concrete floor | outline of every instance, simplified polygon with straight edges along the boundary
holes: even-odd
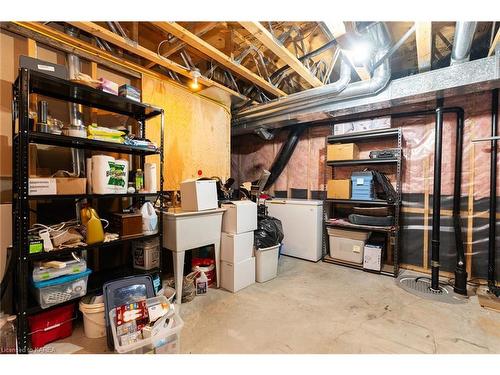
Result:
[[[471,297],[466,304],[445,304],[422,299],[399,289],[392,278],[358,271],[321,262],[313,263],[286,257],[281,257],[278,278],[263,284],[255,284],[235,294],[220,290],[210,289],[208,294],[182,306],[181,315],[185,322],[181,340],[181,353],[457,353],[500,353],[500,314],[480,307],[476,297]],[[71,351],[81,353],[105,353],[105,339],[91,340],[85,338],[80,327],[75,330],[73,337],[60,341],[77,345],[84,349]]]

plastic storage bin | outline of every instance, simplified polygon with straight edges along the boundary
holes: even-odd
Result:
[[[371,172],[354,172],[351,176],[351,199],[366,200],[374,200],[373,181],[373,176]]]
[[[276,277],[277,276],[278,264],[279,252],[280,244],[270,247],[258,249],[255,250],[256,266],[256,281],[260,283],[266,282]]]
[[[116,309],[109,310],[109,317],[115,350],[121,354],[143,354],[147,353],[166,354],[178,354],[180,346],[180,333],[184,325],[183,321],[175,310],[174,305],[171,305],[171,311],[166,315],[167,319],[160,318],[158,322],[160,322],[152,336],[127,345],[120,345],[116,331]],[[154,300],[168,302],[165,296],[159,296],[147,300]]]
[[[154,239],[142,241],[134,241],[133,246],[134,268],[146,270],[150,270],[159,267],[160,259],[160,251],[159,238],[154,238]]]
[[[331,228],[328,228],[330,251],[330,256],[335,259],[358,264],[363,264],[363,256],[365,243],[372,232],[351,231]]]
[[[50,280],[38,282],[34,282],[32,290],[35,297],[38,302],[43,309],[65,302],[69,300],[84,296],[87,291],[87,285],[88,277],[92,270],[88,269],[86,271],[79,274],[62,276],[58,278]]]
[[[28,323],[30,328],[32,348],[35,349],[42,347],[48,343],[70,336],[72,333],[73,325],[73,321],[75,318],[74,304],[70,304],[52,309],[52,310],[28,317]]]
[[[75,260],[66,261],[66,266],[63,268],[50,268],[42,269],[39,267],[34,267],[33,272],[33,281],[36,282],[53,279],[61,276],[77,274],[86,271],[87,267],[86,261],[84,260],[79,261]]]

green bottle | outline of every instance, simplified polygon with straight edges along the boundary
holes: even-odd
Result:
[[[135,179],[135,184],[136,192],[138,193],[142,190],[144,189],[144,174],[141,168],[136,170]]]

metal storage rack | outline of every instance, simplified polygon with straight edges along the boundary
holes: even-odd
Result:
[[[369,230],[373,232],[379,232],[387,234],[387,247],[392,247],[392,266],[389,264],[383,264],[380,274],[397,277],[399,272],[400,223],[400,211],[402,202],[401,197],[402,153],[400,150],[399,157],[388,159],[364,159],[333,161],[327,161],[326,151],[325,154],[325,176],[324,199],[324,251],[323,261],[329,263],[335,264],[357,269],[364,270],[362,265],[343,261],[332,258],[329,254],[329,244],[327,230],[328,227],[335,227],[349,229]],[[327,197],[326,184],[328,172],[328,167],[331,167],[331,177],[333,177],[335,167],[359,166],[382,165],[380,164],[395,165],[396,169],[396,190],[398,198],[396,202],[393,203],[382,200],[328,199]],[[394,210],[394,215],[395,221],[392,227],[374,227],[358,225],[352,226],[346,226],[336,223],[328,223],[327,219],[334,217],[335,207],[339,205],[386,206]],[[402,133],[400,128],[391,128],[357,133],[327,136],[326,144],[343,143],[355,143],[368,142],[380,139],[393,139],[397,144],[397,149],[402,150]]]
[[[142,235],[119,239],[115,241],[68,249],[33,254],[29,254],[28,235],[30,211],[29,202],[35,200],[69,200],[76,203],[82,199],[92,200],[106,198],[131,198],[134,202],[143,203],[147,197],[159,199],[160,213],[164,206],[162,193],[164,179],[163,175],[164,117],[163,109],[106,93],[83,85],[28,69],[22,68],[13,86],[12,130],[13,142],[13,191],[12,196],[13,248],[14,254],[13,259],[16,263],[15,282],[15,302],[17,318],[18,353],[27,353],[29,348],[28,341],[29,334],[28,317],[43,310],[34,301],[29,292],[31,262],[38,260],[49,260],[67,256],[74,252],[80,252],[104,247],[109,248],[117,247],[138,239],[158,238],[162,244],[163,216],[159,215],[158,233],[151,235]],[[29,147],[30,143],[108,152],[122,153],[137,156],[140,165],[143,166],[147,155],[159,155],[160,163],[160,175],[159,188],[158,193],[57,195],[46,195],[30,196],[28,192],[29,176]],[[140,147],[68,136],[39,133],[29,129],[29,114],[30,94],[36,94],[128,116],[137,120],[142,134],[146,134],[146,120],[161,115],[160,144],[156,150]],[[92,273],[87,287],[87,294],[99,290],[104,282],[110,279],[135,274],[161,272],[162,256],[160,256],[160,269],[147,271],[133,270],[126,266],[115,269]],[[75,299],[65,303],[74,303]]]

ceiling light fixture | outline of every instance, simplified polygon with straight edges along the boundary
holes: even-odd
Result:
[[[191,78],[192,76],[192,81],[189,85],[193,90],[197,90],[201,87],[200,86],[198,82],[198,78],[201,77],[201,74],[199,70],[195,68],[190,71]]]

